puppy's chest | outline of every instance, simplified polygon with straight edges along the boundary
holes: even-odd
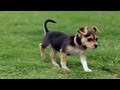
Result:
[[[67,46],[66,49],[66,53],[70,55],[75,55],[79,54],[81,50],[79,48],[70,46]]]

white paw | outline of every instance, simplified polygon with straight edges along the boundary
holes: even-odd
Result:
[[[92,70],[90,69],[87,69],[83,71],[87,72],[92,72]]]
[[[53,64],[57,67],[60,67],[59,64],[55,63],[57,64]]]
[[[71,70],[67,67],[61,67],[64,69],[69,71]]]
[[[55,62],[52,63],[57,67],[60,67],[59,64],[58,64]]]

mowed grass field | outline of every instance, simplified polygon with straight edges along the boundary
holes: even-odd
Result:
[[[103,11],[105,12],[99,11],[85,11],[87,12],[81,11],[35,11],[28,12],[26,11],[22,12],[18,11],[11,11],[7,12],[1,11],[0,14],[0,78],[3,79],[115,79],[120,78],[120,12],[109,12]],[[88,26],[89,27],[96,26],[98,27],[100,31],[98,43],[99,43],[99,47],[98,48],[94,50],[90,49],[87,49],[87,59],[89,68],[93,71],[88,73],[84,72],[81,64],[79,59],[79,55],[75,56],[69,56],[67,60],[67,64],[71,71],[69,72],[63,70],[59,68],[54,67],[52,63],[51,64],[50,55],[51,49],[46,49],[45,56],[46,56],[45,60],[41,60],[39,53],[39,50],[38,45],[42,40],[44,34],[43,29],[43,24],[46,19],[52,19],[56,21],[58,23],[54,24],[49,24],[48,26],[50,30],[62,31],[70,35],[72,35],[76,34],[77,29],[80,27]],[[58,64],[60,61],[59,52],[57,58]]]

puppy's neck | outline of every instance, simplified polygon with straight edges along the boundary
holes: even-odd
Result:
[[[86,50],[87,48],[88,47],[84,45],[83,46],[81,42],[81,38],[77,33],[74,37],[74,44],[79,48],[83,50]]]

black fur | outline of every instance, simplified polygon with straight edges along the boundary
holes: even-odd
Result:
[[[93,35],[94,37],[95,33],[93,30],[89,30],[87,34],[86,33],[85,37],[90,37],[88,36]]]
[[[49,19],[45,21],[44,26],[45,33],[49,32],[48,27],[47,29],[47,24],[48,22],[57,23],[54,21]]]
[[[52,48],[58,51],[60,51],[61,48],[63,52],[65,52],[65,48],[69,45],[70,45],[74,47],[75,46],[74,39],[75,36],[71,36],[67,35],[64,33],[56,31],[50,31],[48,30],[46,25],[48,21],[49,22],[50,22],[53,20],[47,20],[44,25],[44,28],[46,32],[45,38],[44,36],[42,44],[43,48],[45,48],[50,45],[51,45]],[[77,43],[81,45],[81,39],[77,34]]]

